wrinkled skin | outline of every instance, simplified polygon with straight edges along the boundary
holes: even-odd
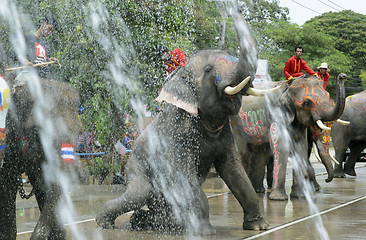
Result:
[[[272,177],[268,178],[268,185],[273,188],[269,197],[272,200],[286,200],[288,197],[285,191],[285,181],[287,162],[288,156],[299,156],[304,166],[303,173],[309,179],[316,184],[314,171],[309,162],[307,154],[307,127],[311,125],[315,125],[316,120],[330,121],[339,117],[343,110],[344,106],[344,93],[343,76],[338,80],[339,87],[337,96],[337,102],[335,105],[329,94],[323,88],[323,83],[319,78],[313,77],[299,77],[294,79],[290,86],[279,94],[270,98],[271,109],[269,109],[265,101],[264,97],[257,97],[247,96],[242,99],[243,103],[239,115],[232,117],[231,125],[234,133],[235,141],[238,147],[242,162],[254,187],[257,192],[264,192],[263,182],[265,169],[266,164],[273,164],[273,173]],[[291,197],[302,197],[303,193],[299,183],[299,174],[294,174]],[[328,177],[327,182],[331,181],[333,177],[333,170],[330,158],[325,158],[323,163],[328,171]],[[293,145],[287,147],[289,143],[287,141],[281,126],[284,126],[288,131]],[[283,120],[273,113],[279,110],[284,116]]]
[[[331,161],[331,158],[329,150],[330,150],[330,131],[328,130],[324,130],[320,129],[317,125],[310,125],[308,129],[308,159],[309,161],[314,142],[318,153],[321,160],[324,165],[330,167],[326,164]],[[313,176],[309,178],[315,188],[316,192],[320,190],[320,185],[316,180],[315,176]],[[324,123],[326,126],[331,128],[333,124],[333,122],[328,122]],[[309,170],[313,173],[315,173],[314,170]]]
[[[0,218],[0,239],[16,239],[16,197],[18,184],[17,179],[23,172],[27,173],[31,184],[34,190],[36,198],[41,214],[33,233],[31,239],[66,239],[66,233],[57,220],[56,206],[60,198],[60,187],[55,183],[46,183],[44,174],[57,178],[56,173],[52,172],[43,173],[43,169],[48,165],[44,150],[41,143],[40,132],[41,127],[37,118],[38,116],[33,112],[34,102],[27,84],[16,89],[16,91],[11,93],[11,102],[7,119],[7,135],[4,162],[0,171],[0,209],[1,213]],[[42,95],[46,100],[46,104],[42,110],[57,127],[54,132],[55,137],[52,143],[55,155],[51,157],[55,162],[56,168],[64,167],[66,169],[73,169],[73,164],[69,163],[64,165],[61,156],[61,143],[71,143],[76,144],[77,136],[81,125],[77,117],[79,106],[79,96],[77,91],[65,83],[42,79]]]
[[[344,178],[346,174],[352,176],[356,176],[355,165],[358,158],[363,149],[366,147],[366,128],[365,123],[366,113],[365,104],[366,90],[346,98],[346,104],[344,112],[341,118],[342,120],[349,121],[351,125],[341,125],[337,123],[334,123],[332,128],[331,135],[335,152],[335,158],[341,164],[334,164],[334,171],[335,177],[340,178]],[[347,148],[350,148],[350,154],[343,165],[345,154]]]
[[[130,220],[133,229],[155,229],[167,231],[186,231],[191,234],[208,235],[216,233],[209,221],[209,208],[208,201],[201,187],[213,164],[219,174],[231,190],[243,208],[244,214],[243,228],[257,230],[266,229],[268,225],[260,213],[258,199],[245,171],[240,162],[234,155],[234,142],[229,123],[229,116],[237,114],[241,104],[241,95],[227,96],[223,90],[228,86],[235,86],[243,80],[242,76],[253,76],[256,66],[251,65],[257,61],[249,62],[245,55],[252,51],[241,44],[242,50],[242,55],[239,60],[222,51],[210,50],[201,51],[187,60],[186,68],[181,68],[163,87],[157,100],[166,103],[164,108],[144,131],[134,143],[134,150],[129,159],[127,167],[130,177],[126,192],[120,197],[106,202],[96,217],[97,224],[105,228],[113,228],[115,220],[118,216],[132,210],[136,210]],[[245,24],[243,17],[238,15],[235,20]],[[251,37],[242,34],[240,29],[237,29],[239,36]],[[150,208],[146,211],[141,209],[145,204]],[[248,86],[241,91],[245,92]]]

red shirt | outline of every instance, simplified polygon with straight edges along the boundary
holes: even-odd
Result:
[[[303,75],[303,74],[301,71],[303,70],[309,74],[311,75],[315,75],[315,73],[306,63],[303,59],[296,59],[296,56],[289,58],[288,61],[287,61],[284,69],[283,72],[286,77],[286,79],[289,79],[291,77],[289,76],[296,77]]]
[[[185,67],[185,63],[187,58],[186,57],[184,53],[184,52],[177,48],[171,51],[171,57],[172,61],[165,61],[166,69],[167,73],[169,74],[175,70],[178,66],[182,66]]]
[[[329,81],[329,74],[330,73],[326,72],[325,73],[322,78],[322,76],[321,76],[319,71],[315,73],[324,81],[324,89],[326,89],[326,87]]]

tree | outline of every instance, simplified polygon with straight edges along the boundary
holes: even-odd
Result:
[[[304,25],[311,25],[316,31],[323,32],[329,36],[333,37],[332,40],[335,48],[351,59],[350,66],[349,76],[353,77],[353,81],[349,82],[349,85],[353,87],[357,87],[361,86],[360,74],[366,69],[366,44],[364,40],[366,37],[366,15],[356,13],[350,10],[346,10],[339,12],[329,12],[313,18],[306,22]]]
[[[83,0],[72,1],[62,0],[15,0],[15,4],[19,14],[14,17],[20,19],[23,34],[33,32],[42,16],[51,14],[58,18],[62,28],[48,40],[55,53],[56,57],[61,61],[62,68],[53,67],[55,80],[70,82],[79,92],[82,100],[83,113],[81,116],[85,129],[95,132],[100,142],[105,145],[111,153],[115,142],[122,137],[125,130],[125,113],[134,114],[138,105],[142,110],[144,103],[152,108],[154,99],[165,78],[165,72],[161,60],[155,57],[155,50],[157,45],[165,45],[172,49],[178,46],[189,55],[193,47],[194,38],[193,34],[194,14],[193,1],[147,1],[99,0],[101,1]],[[14,26],[6,19],[1,26],[1,41],[7,42]],[[13,43],[14,49],[18,46]]]

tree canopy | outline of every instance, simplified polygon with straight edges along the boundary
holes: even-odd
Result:
[[[13,32],[19,19],[22,35],[36,30],[42,16],[51,14],[57,17],[62,28],[47,40],[54,50],[55,55],[61,62],[62,68],[53,67],[54,76],[57,80],[70,82],[81,94],[83,111],[82,118],[85,128],[95,131],[101,143],[112,141],[124,132],[125,114],[136,113],[137,106],[147,105],[147,109],[156,109],[153,100],[157,95],[166,75],[161,60],[156,58],[155,51],[157,45],[165,45],[170,49],[181,48],[189,58],[197,49],[222,48],[234,55],[238,53],[238,42],[232,19],[223,2],[199,0],[178,1],[150,0],[34,0],[8,0],[7,3],[16,7],[6,15],[3,11],[0,23],[0,41],[8,50],[16,47],[11,40],[20,33]],[[326,13],[310,20],[301,27],[288,21],[288,9],[280,7],[278,0],[245,0],[238,1],[256,39],[260,58],[269,60],[270,74],[275,81],[284,79],[283,70],[285,63],[293,54],[295,45],[300,44],[305,48],[303,58],[314,71],[323,62],[327,62],[331,70],[330,90],[339,72],[344,72],[352,76],[345,85],[361,86],[360,77],[366,80],[365,63],[365,16],[351,11],[345,11],[334,13]]]

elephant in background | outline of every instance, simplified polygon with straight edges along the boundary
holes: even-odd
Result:
[[[335,177],[340,178],[344,178],[346,174],[352,176],[356,176],[355,165],[358,158],[363,149],[366,147],[366,126],[365,122],[366,118],[366,90],[346,98],[345,108],[342,116],[342,120],[350,121],[350,125],[342,125],[338,123],[334,123],[331,131],[331,135],[333,144],[335,151],[335,157],[339,164],[334,164],[334,171]],[[349,155],[344,164],[345,154],[348,147],[351,151]]]
[[[335,105],[328,92],[324,90],[322,80],[314,76],[308,77],[297,77],[291,82],[286,81],[282,83],[284,90],[278,95],[270,97],[268,101],[263,97],[244,96],[242,100],[243,104],[238,115],[231,117],[231,124],[236,142],[242,162],[254,187],[257,192],[264,192],[263,182],[264,178],[265,166],[273,160],[273,178],[269,176],[269,186],[273,180],[272,186],[272,190],[269,196],[270,200],[286,200],[288,197],[285,191],[285,180],[288,156],[299,156],[302,163],[306,166],[303,174],[309,178],[311,182],[317,184],[315,180],[315,173],[308,160],[307,126],[316,125],[318,128],[327,129],[323,123],[324,122],[335,120],[342,114],[344,107],[344,82],[345,74],[339,74],[337,84],[337,99]],[[294,174],[291,197],[299,197],[303,196],[298,174]],[[322,161],[328,173],[327,183],[333,180],[333,169],[330,157],[324,157]],[[285,127],[288,131],[288,136],[284,130]]]
[[[156,101],[166,103],[164,108],[138,138],[135,142],[135,146],[127,164],[127,170],[130,174],[130,180],[126,191],[121,197],[106,202],[96,217],[97,224],[105,228],[113,228],[117,216],[132,210],[136,210],[130,220],[132,228],[139,229],[183,230],[193,234],[208,235],[215,232],[209,221],[209,206],[207,198],[202,190],[201,185],[205,180],[213,163],[221,177],[231,190],[243,208],[244,214],[243,229],[261,230],[267,228],[268,224],[264,219],[259,209],[259,204],[257,196],[243,167],[240,162],[234,155],[234,141],[229,122],[229,116],[238,114],[241,103],[241,95],[251,91],[249,77],[242,81],[244,76],[255,76],[257,54],[254,42],[249,32],[242,27],[247,25],[243,17],[240,13],[235,12],[233,17],[241,48],[239,60],[223,51],[215,50],[206,50],[200,51],[188,59],[185,68],[180,68],[164,85]],[[149,210],[140,209],[147,203]]]
[[[31,239],[66,239],[66,231],[59,221],[58,214],[56,208],[61,196],[61,190],[59,184],[56,180],[50,181],[46,177],[54,179],[60,178],[58,170],[62,169],[71,175],[74,168],[73,148],[72,144],[76,144],[81,125],[78,118],[79,102],[79,93],[67,83],[40,79],[40,89],[34,90],[35,84],[27,83],[12,89],[10,96],[11,100],[6,123],[7,130],[5,156],[0,171],[0,239],[16,239],[16,196],[19,184],[18,179],[24,171],[28,176],[40,210],[40,217],[34,230]],[[42,101],[35,97],[35,92],[42,94]],[[56,126],[53,130],[49,126]],[[28,80],[36,80],[37,78]]]

